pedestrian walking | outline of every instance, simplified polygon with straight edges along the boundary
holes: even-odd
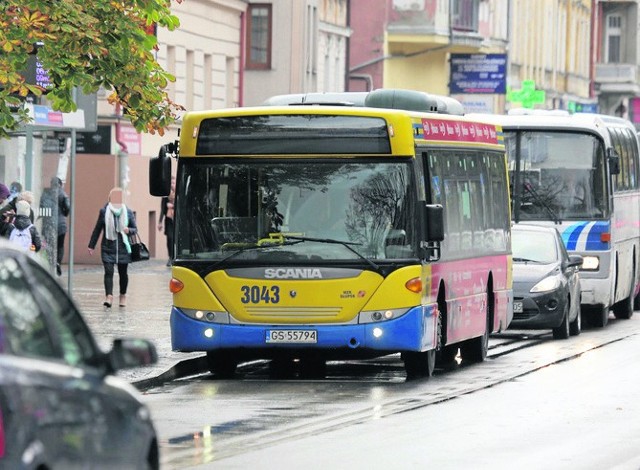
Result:
[[[64,244],[67,231],[67,223],[66,219],[70,212],[71,207],[70,200],[63,187],[63,183],[61,179],[55,176],[51,178],[50,187],[45,189],[40,200],[40,216],[43,222],[43,233],[50,243],[56,246],[56,251],[55,257],[51,255],[55,260],[56,273],[59,277],[62,274],[61,265],[64,255]]]
[[[105,298],[103,305],[108,308],[112,307],[113,299],[113,287],[114,267],[117,266],[119,278],[119,307],[125,307],[128,284],[128,265],[131,261],[131,250],[129,237],[137,233],[137,227],[133,211],[125,205],[123,189],[115,187],[110,191],[107,204],[101,208],[88,245],[89,254],[93,255],[98,239],[102,235],[101,246],[101,258],[104,269],[104,278]]]
[[[14,227],[13,223],[12,223],[15,213],[14,211],[7,207],[7,200],[10,196],[10,191],[7,186],[0,182],[0,237],[9,238],[10,235]]]
[[[32,251],[39,252],[42,245],[40,236],[37,229],[29,217],[31,210],[29,203],[23,199],[16,202],[16,212],[12,223],[14,227],[9,236],[9,240],[25,251]]]
[[[174,256],[174,214],[175,192],[176,179],[172,176],[171,181],[171,188],[169,196],[162,197],[160,214],[158,226],[158,230],[162,231],[164,225],[164,234],[166,238],[167,249],[169,257],[166,265],[170,267]]]
[[[15,215],[16,209],[16,204],[18,200],[24,200],[28,202],[30,206],[30,211],[29,218],[33,224],[35,220],[34,213],[32,209],[33,201],[33,193],[29,191],[21,191],[20,193],[14,194],[12,189],[11,195],[0,205],[0,213],[5,214]],[[13,188],[16,183],[12,183],[12,188]]]

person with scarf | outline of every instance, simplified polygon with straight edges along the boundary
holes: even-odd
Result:
[[[131,250],[129,237],[137,232],[137,227],[133,211],[124,204],[123,189],[114,187],[109,194],[109,202],[101,208],[88,246],[89,254],[93,255],[94,250],[100,236],[102,233],[101,250],[101,258],[104,268],[104,277],[105,299],[103,303],[105,307],[110,308],[113,302],[113,287],[114,267],[117,266],[119,277],[119,307],[125,307],[128,282],[128,265],[131,261]]]

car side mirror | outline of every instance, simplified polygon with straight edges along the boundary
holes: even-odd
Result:
[[[567,263],[567,267],[581,267],[583,263],[583,257],[579,255],[569,255],[568,261]]]
[[[112,349],[108,354],[110,364],[113,371],[124,369],[144,366],[156,363],[158,359],[157,351],[154,344],[148,340],[140,339],[119,338],[114,340]]]

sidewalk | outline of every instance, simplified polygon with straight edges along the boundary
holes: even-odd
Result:
[[[123,308],[118,307],[118,296],[114,294],[114,305],[110,310],[104,307],[103,269],[101,265],[74,265],[71,294],[103,350],[108,350],[116,337],[134,337],[153,340],[158,352],[158,363],[152,366],[121,371],[118,374],[142,388],[150,385],[164,378],[168,379],[201,370],[204,365],[202,360],[187,360],[204,357],[204,353],[181,353],[171,351],[169,316],[171,307],[171,294],[168,287],[172,268],[165,266],[166,260],[153,259],[142,262],[129,264],[129,284],[127,296],[127,306]],[[60,279],[63,286],[67,288],[68,274],[66,264]],[[118,293],[118,275],[116,270],[114,277],[114,293]]]

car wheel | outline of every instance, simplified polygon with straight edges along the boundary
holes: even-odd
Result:
[[[579,310],[578,311],[575,319],[570,323],[569,327],[569,331],[571,336],[576,336],[580,334],[582,329],[581,325],[581,321],[582,315],[581,316],[580,306],[575,307]]]
[[[569,315],[570,310],[569,309],[569,299],[565,304],[563,318],[561,325],[557,327],[552,330],[554,339],[565,339],[569,338],[570,334]]]
[[[219,351],[209,351],[207,354],[207,364],[210,372],[220,378],[229,379],[234,377],[238,362],[235,358]]]
[[[423,352],[407,351],[402,353],[402,358],[404,362],[406,374],[408,379],[425,378],[432,376],[435,368],[436,357],[436,353],[435,349]]]

